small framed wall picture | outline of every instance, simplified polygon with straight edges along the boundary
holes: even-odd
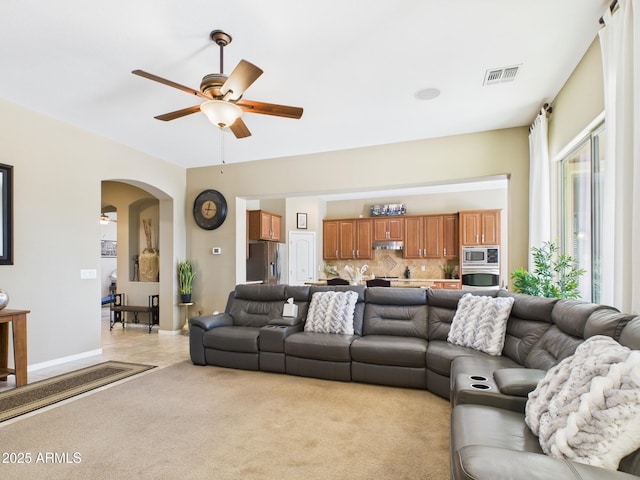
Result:
[[[297,213],[297,229],[307,229],[307,214],[305,213]]]

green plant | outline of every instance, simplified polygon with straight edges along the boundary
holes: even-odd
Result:
[[[452,274],[455,268],[453,265],[443,265],[442,269],[445,274]]]
[[[192,293],[192,288],[193,280],[195,276],[195,272],[193,271],[193,267],[190,261],[186,260],[185,261],[178,263],[178,283],[179,293],[183,295]]]
[[[558,254],[558,246],[552,242],[545,242],[542,247],[532,247],[531,251],[533,256],[535,268],[533,273],[521,268],[515,270],[510,274],[513,281],[513,290],[518,293],[523,293],[536,296],[555,298],[569,298],[576,299],[581,297],[578,287],[579,277],[585,273],[585,269],[578,269],[576,260],[567,254]]]

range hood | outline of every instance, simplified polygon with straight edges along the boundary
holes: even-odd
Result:
[[[378,242],[373,242],[373,250],[403,250],[403,242],[399,241],[380,241]]]

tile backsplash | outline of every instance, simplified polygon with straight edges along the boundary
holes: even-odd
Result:
[[[458,266],[458,259],[403,259],[401,251],[387,250],[374,250],[374,258],[367,260],[343,260],[325,261],[325,266],[331,266],[336,268],[341,277],[348,278],[348,276],[344,270],[345,265],[350,265],[355,268],[359,268],[366,264],[369,267],[365,273],[365,277],[369,277],[372,273],[377,277],[389,276],[403,278],[408,266],[411,273],[411,278],[416,279],[442,279],[445,277],[442,268],[445,265]],[[454,270],[454,274],[460,273]]]

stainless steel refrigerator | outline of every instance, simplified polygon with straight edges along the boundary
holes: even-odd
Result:
[[[287,284],[287,271],[286,264],[287,260],[286,253],[286,244],[277,242],[264,241],[249,244],[249,257],[247,261],[246,276],[248,281],[261,281],[265,284]]]

